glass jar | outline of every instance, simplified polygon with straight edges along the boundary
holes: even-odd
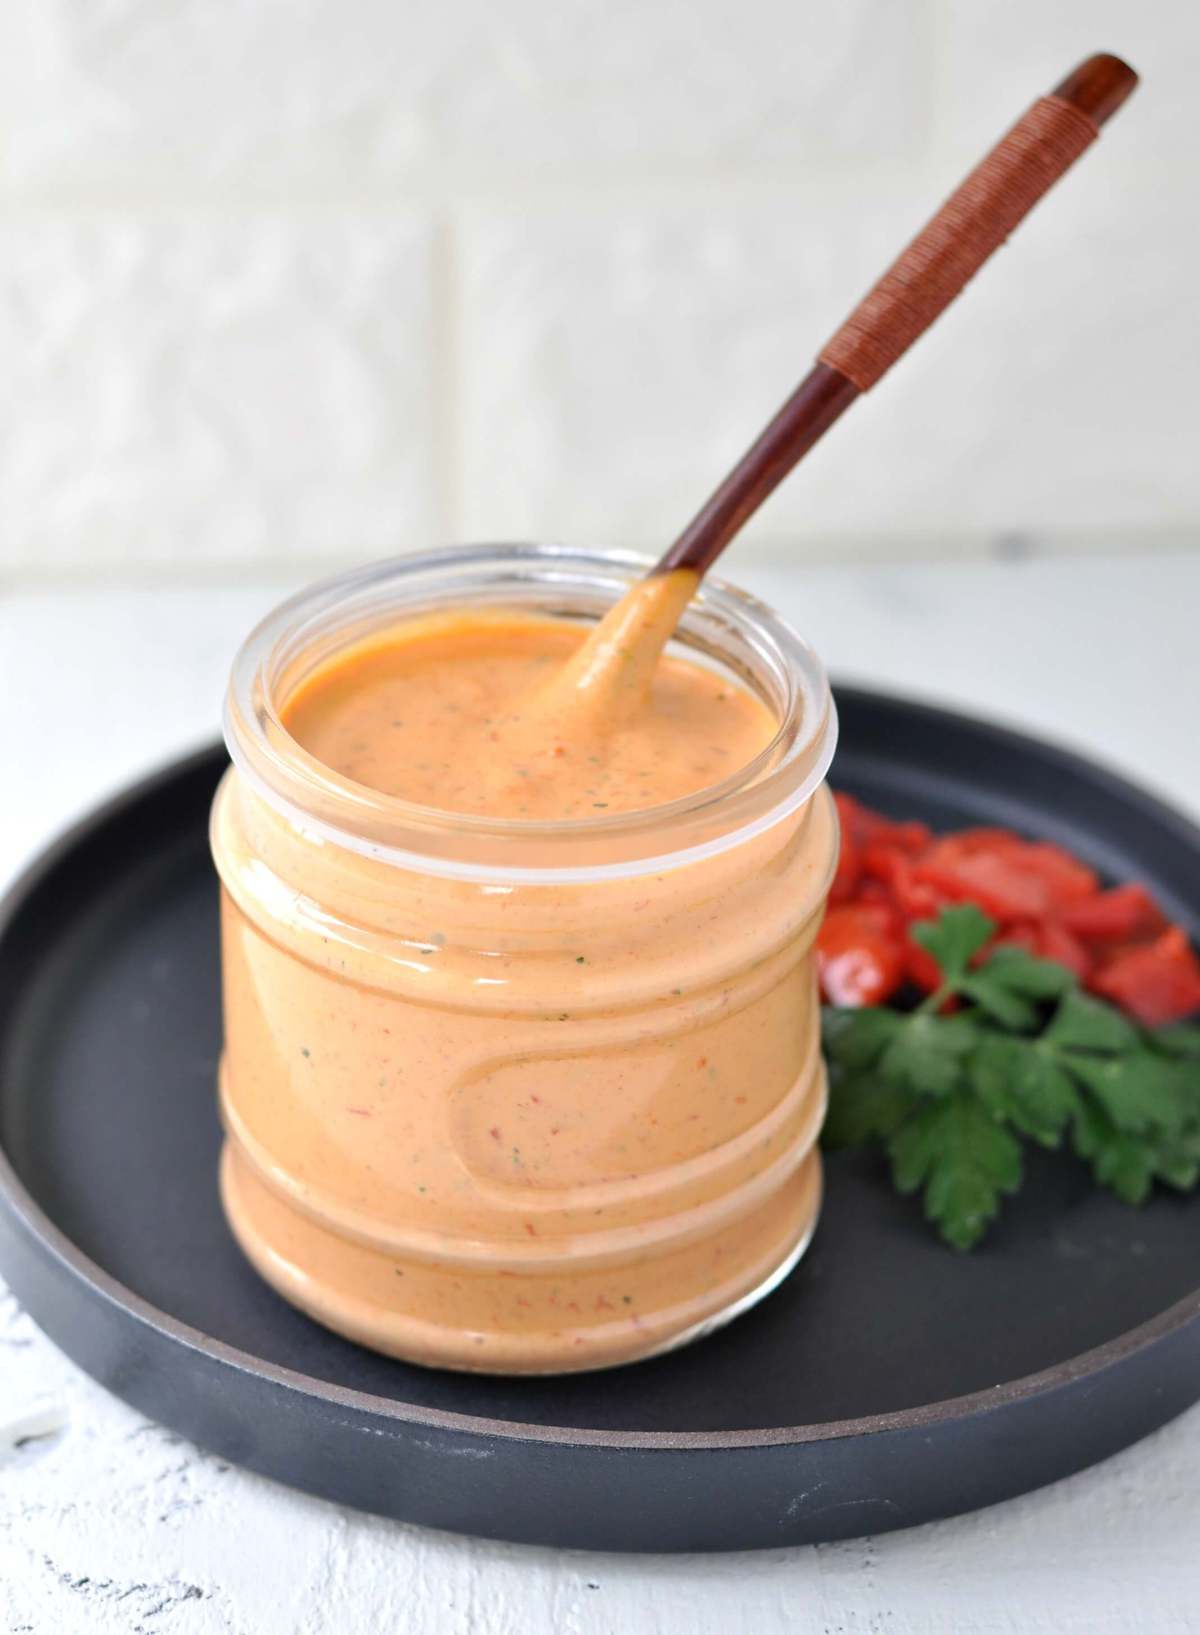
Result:
[[[837,722],[825,676],[813,652],[765,605],[719,581],[707,581],[682,619],[673,651],[736,677],[770,705],[779,727],[767,749],[721,784],[647,811],[550,823],[449,814],[389,797],[340,777],[305,752],[282,727],[282,705],[313,668],[382,627],[437,610],[486,605],[591,625],[647,566],[636,558],[529,546],[484,546],[398,559],[329,580],[287,602],[253,632],[235,661],[227,702],[226,736],[233,763],[213,804],[212,849],[222,886],[225,1041],[219,1088],[226,1135],[221,1180],[224,1209],[244,1253],[283,1296],[329,1327],[377,1350],[430,1365],[501,1372],[555,1372],[617,1364],[679,1345],[745,1309],[783,1279],[809,1242],[820,1204],[819,1130],[826,1097],[812,946],[836,862],[837,822],[825,783]]]

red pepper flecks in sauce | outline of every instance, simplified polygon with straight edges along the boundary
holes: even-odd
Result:
[[[535,820],[589,818],[662,805],[722,781],[755,757],[770,742],[777,724],[765,704],[725,676],[681,659],[663,658],[655,671],[646,705],[614,733],[585,713],[561,721],[539,707],[541,694],[580,645],[582,632],[549,620],[437,619],[377,639],[311,677],[288,703],[282,717],[290,734],[324,765],[377,791],[446,811]]]
[[[820,1198],[815,1141],[825,1100],[811,945],[834,864],[833,804],[824,793],[788,818],[705,861],[598,882],[491,886],[383,864],[329,843],[318,844],[236,782],[218,796],[213,837],[225,891],[224,1203],[241,1243],[270,1282],[320,1320],[379,1349],[448,1367],[546,1371],[620,1362],[660,1349],[761,1289],[808,1238]],[[766,705],[727,674],[669,655],[629,686],[566,709],[550,684],[580,651],[581,631],[560,621],[482,611],[431,616],[387,630],[311,669],[277,707],[295,743],[344,780],[442,812],[560,824],[661,807],[739,773],[773,741],[778,723]],[[588,862],[605,861],[601,835]]]

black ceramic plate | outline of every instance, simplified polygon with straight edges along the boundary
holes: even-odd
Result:
[[[0,1268],[35,1319],[68,1355],[120,1397],[232,1461],[326,1497],[407,1520],[515,1540],[612,1549],[717,1549],[811,1542],[904,1526],[996,1501],[1081,1469],[1162,1424],[1200,1396],[1200,1211],[1165,1195],[1138,1212],[1097,1194],[1069,1159],[1046,1156],[982,1248],[968,1258],[945,1250],[869,1159],[831,1161],[826,1209],[812,1250],[779,1292],[722,1332],[675,1355],[607,1373],[515,1381],[428,1371],[383,1359],[325,1332],[276,1298],[238,1255],[218,1212],[213,1081],[219,1034],[215,889],[206,851],[206,809],[224,758],[216,748],[168,769],[101,811],[58,844],[11,893],[0,924]],[[836,782],[886,809],[942,825],[994,820],[1067,843],[1111,876],[1144,879],[1193,934],[1200,928],[1200,834],[1181,818],[1106,772],[1052,748],[959,716],[845,689]]]

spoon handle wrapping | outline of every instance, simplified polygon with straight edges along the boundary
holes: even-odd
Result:
[[[862,393],[870,389],[945,309],[1034,206],[1098,136],[1099,124],[1073,103],[1052,94],[1038,99],[953,193],[864,298],[819,354],[820,361],[849,378]]]

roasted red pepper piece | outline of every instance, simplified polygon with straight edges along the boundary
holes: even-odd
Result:
[[[853,797],[842,792],[835,792],[834,797],[843,836],[849,836],[859,848],[869,843],[885,820]]]
[[[927,855],[915,865],[915,878],[955,900],[974,902],[985,912],[1003,923],[1040,918],[1048,911],[1050,899],[1043,881],[1022,871],[1018,863],[994,849],[970,848],[957,845],[958,836],[936,842]]]
[[[994,947],[1009,946],[1019,948],[1030,954],[1041,957],[1041,940],[1039,936],[1039,926],[1035,923],[1015,923],[994,938],[985,951],[985,955]]]
[[[931,843],[933,838],[932,832],[927,825],[916,821],[908,821],[901,823],[887,823],[883,831],[875,836],[876,843],[891,847],[910,856],[916,856],[923,852]]]
[[[1185,1019],[1200,1008],[1200,962],[1181,927],[1170,926],[1152,942],[1125,951],[1108,960],[1090,979],[1090,988],[1120,1007],[1148,1028]]]
[[[864,875],[885,885],[902,915],[908,919],[933,918],[954,899],[917,876],[917,865],[911,858],[877,841],[866,847],[862,854],[862,867]]]
[[[1036,952],[1042,957],[1062,965],[1074,972],[1081,981],[1087,981],[1092,972],[1095,962],[1092,955],[1080,940],[1066,924],[1052,919],[1042,923],[1038,929]]]
[[[834,1005],[855,1007],[881,1004],[902,984],[905,972],[904,949],[891,909],[883,905],[861,903],[830,908],[816,942],[817,964],[825,997]]]
[[[973,826],[937,837],[934,843],[936,847],[954,855],[969,855],[980,852],[993,852],[1024,844],[1013,831],[995,826]]]
[[[885,906],[898,934],[903,927],[903,917],[898,910],[891,892],[886,885],[876,879],[863,876],[855,896],[855,903]]]
[[[917,865],[917,876],[960,900],[971,901],[1004,922],[1040,918],[1096,892],[1099,884],[1093,871],[1052,843],[1028,842],[1001,829],[973,829],[937,840]]]
[[[931,992],[941,980],[936,962],[908,936],[912,923],[935,917],[948,903],[973,902],[1000,924],[995,943],[1016,945],[1065,966],[1141,1020],[1175,1020],[1200,1008],[1200,963],[1180,929],[1170,928],[1148,891],[1135,884],[1102,891],[1095,873],[1063,848],[1050,842],[1030,842],[1004,828],[978,826],[935,838],[922,823],[894,823],[848,795],[835,794],[843,833],[843,851],[823,941],[827,993],[832,985],[848,996],[839,1003],[871,1003],[868,993],[888,994],[903,980]],[[866,919],[841,918],[862,909]],[[895,975],[897,949],[902,975]]]
[[[1057,845],[1047,842],[1028,842],[1017,840],[1004,852],[1019,869],[1042,881],[1051,907],[1062,907],[1093,897],[1099,891],[1099,880],[1094,871]]]
[[[859,848],[878,843],[888,845],[906,853],[914,854],[924,849],[932,840],[932,831],[925,824],[915,821],[893,822],[845,793],[837,792],[834,797],[843,834],[849,834]]]
[[[838,863],[830,890],[829,901],[834,905],[851,901],[859,885],[862,872],[861,847],[849,830],[842,826]]]
[[[1128,884],[1097,893],[1065,907],[1061,915],[1062,923],[1078,937],[1086,941],[1120,942],[1136,941],[1155,936],[1167,927],[1165,917],[1147,890],[1138,884]]]

